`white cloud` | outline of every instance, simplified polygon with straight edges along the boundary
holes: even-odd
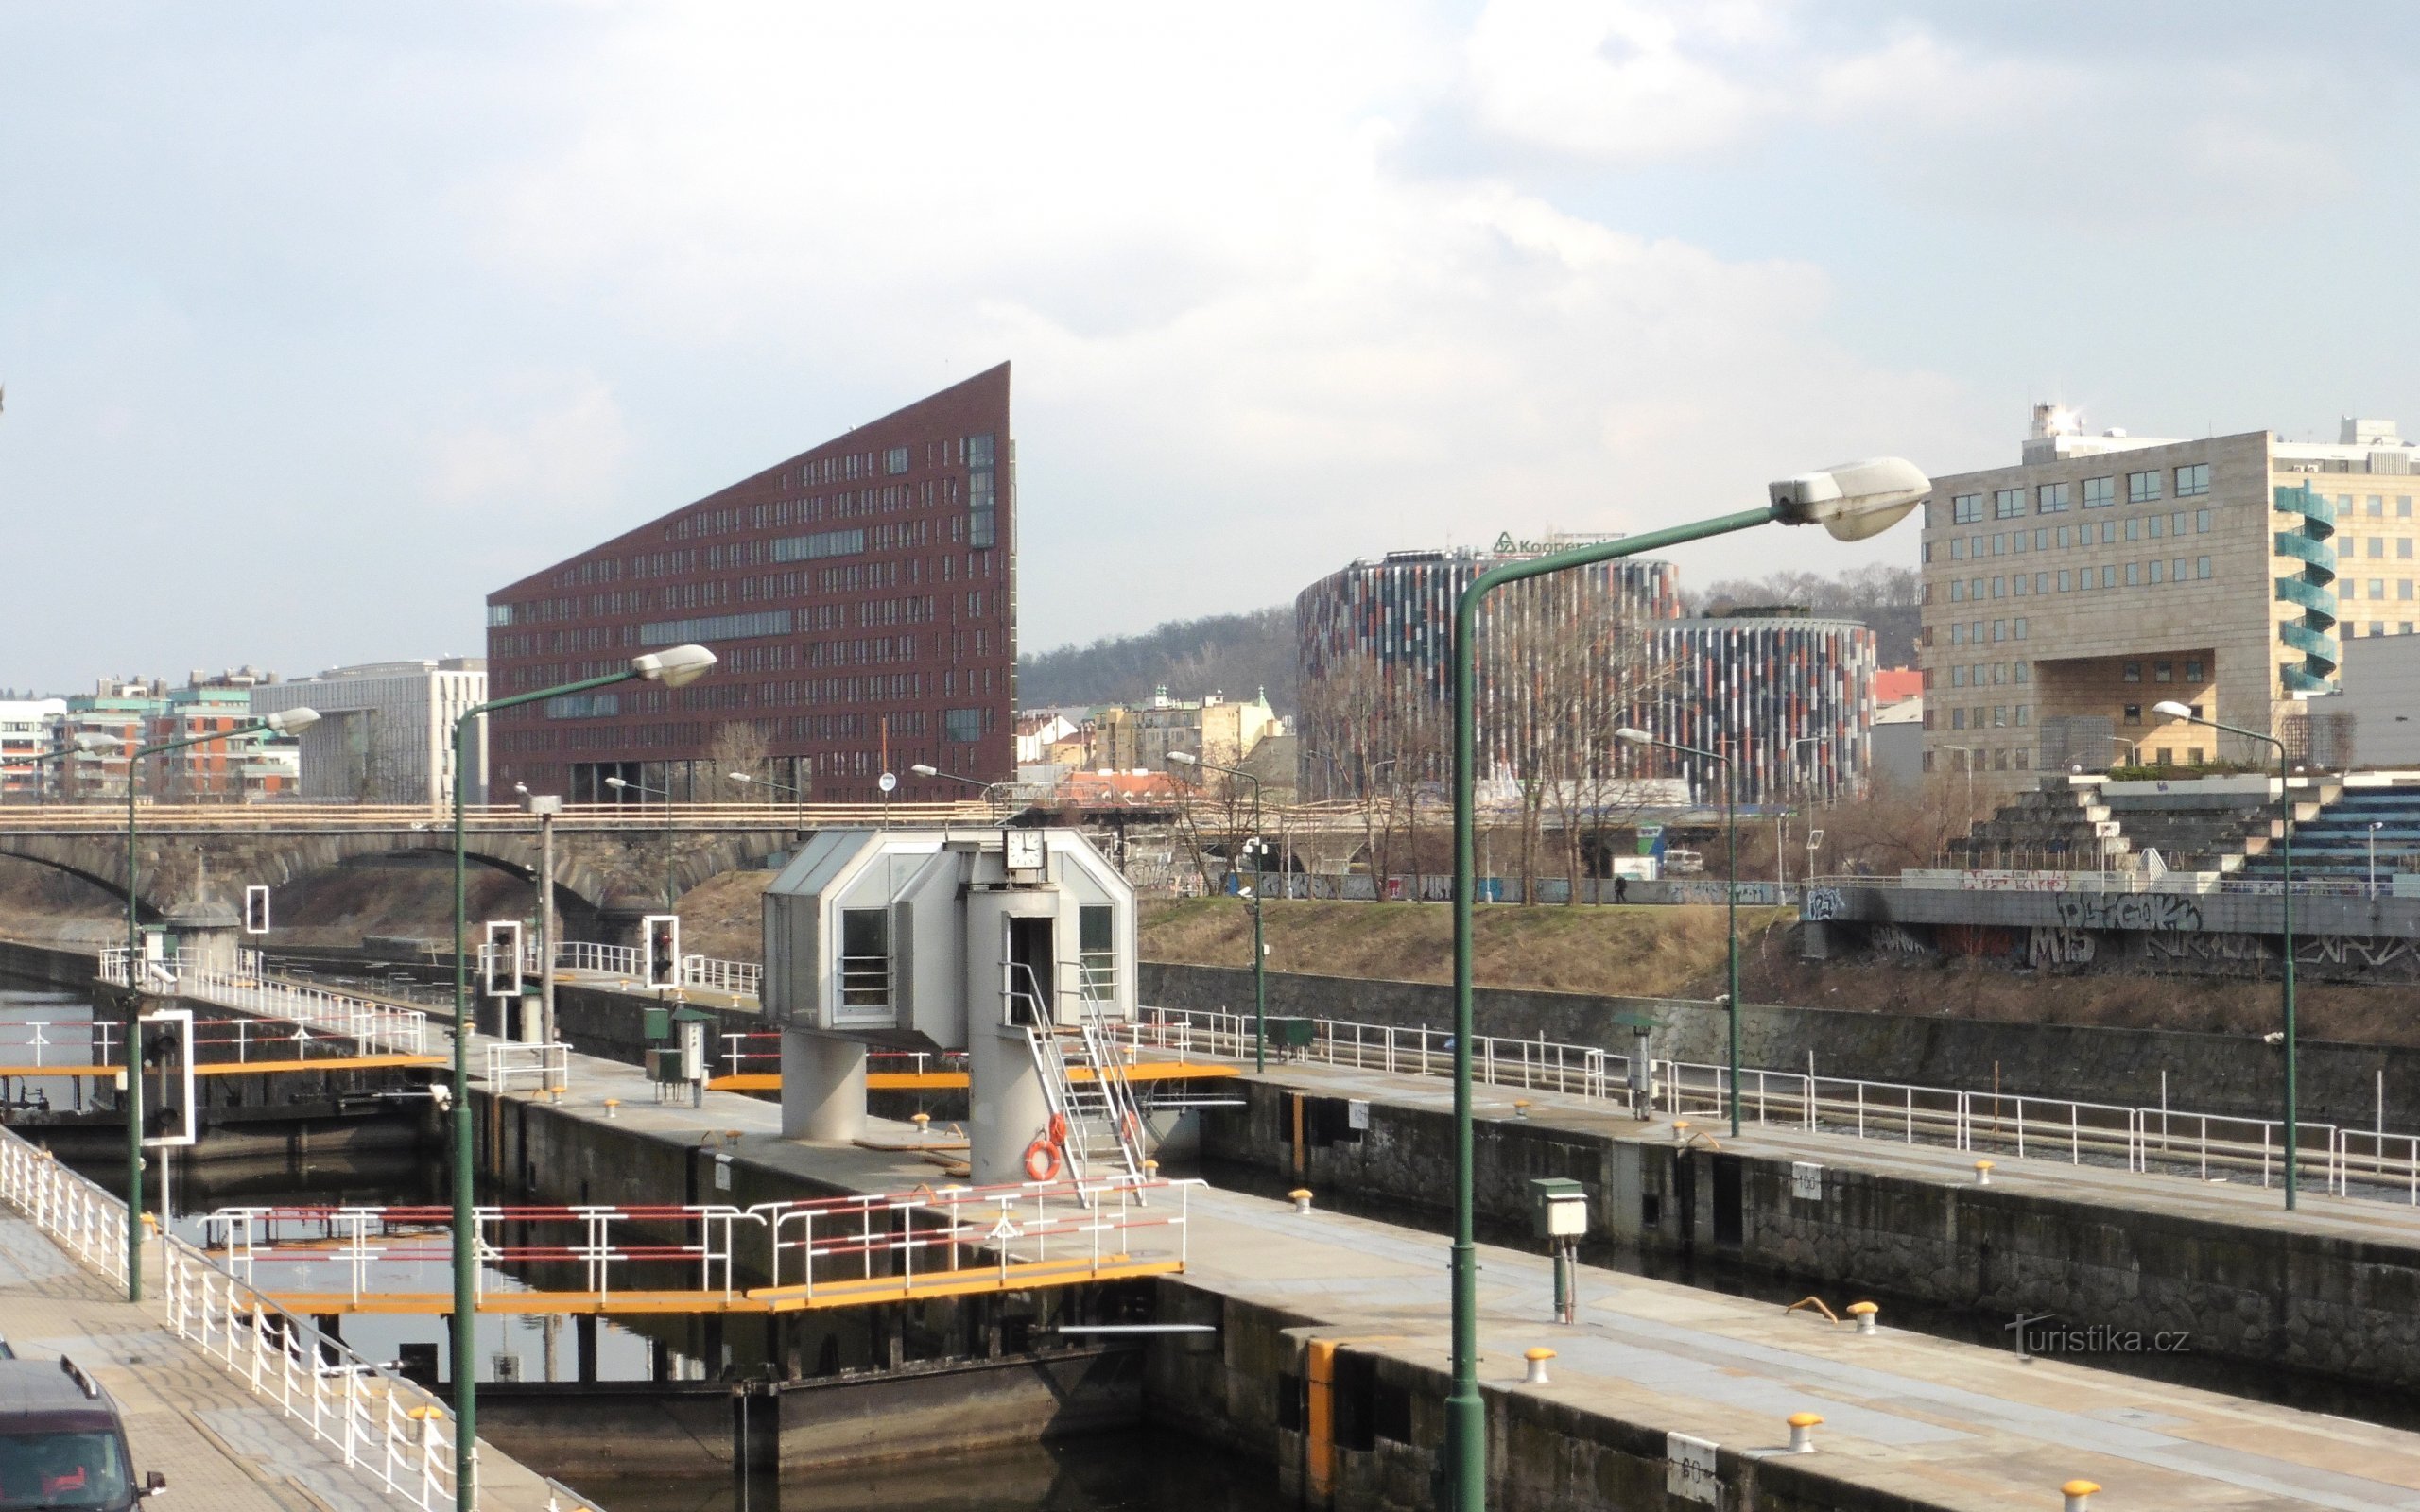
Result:
[[[1305,23],[1297,9],[1153,30],[966,9],[947,24],[857,22],[845,35],[779,7],[738,27],[728,11],[655,13],[582,64],[557,149],[526,157],[479,190],[495,258],[550,294],[571,286],[669,339],[804,351],[889,403],[1006,355],[1017,363],[1028,633],[1034,642],[1283,596],[1355,554],[1540,524],[1634,527],[1695,505],[1755,502],[1763,478],[1865,449],[1859,428],[1892,415],[1901,436],[1956,426],[1954,395],[1930,376],[1871,370],[1824,336],[1828,280],[1803,264],[1735,261],[1592,222],[1495,178],[1426,179],[1402,169],[1395,150],[1411,122],[1460,87],[1452,42],[1391,24],[1377,10]]]
[[[624,419],[609,387],[593,372],[527,373],[481,396],[475,410],[426,438],[427,495],[450,508],[505,508],[517,513],[562,512],[591,507],[612,491],[630,447]]]

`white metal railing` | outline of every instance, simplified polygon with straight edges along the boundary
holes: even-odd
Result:
[[[0,1125],[0,1199],[18,1210],[59,1245],[82,1263],[123,1283],[126,1272],[126,1209],[123,1202],[20,1136]]]
[[[682,987],[726,992],[738,997],[759,997],[764,968],[758,963],[727,960],[691,954],[682,956],[680,977]],[[646,963],[642,948],[588,941],[562,941],[556,948],[557,970],[579,971],[637,980],[646,978]]]
[[[314,987],[304,987],[239,971],[231,971],[187,964],[180,958],[173,986],[163,994],[191,997],[265,1018],[282,1020],[330,1035],[351,1040],[366,1050],[419,1055],[428,1053],[432,1039],[425,1013]],[[118,951],[115,976],[102,979],[122,984],[124,951]]]
[[[2281,1180],[2286,1158],[2283,1121],[1876,1081],[1743,1066],[1739,1085],[1743,1121],[1809,1132],[2209,1179],[2256,1176],[2264,1188]],[[1591,1046],[1482,1035],[1472,1043],[1473,1079],[1479,1084],[1629,1103],[1638,1111],[1719,1120],[1728,1116],[1728,1067],[1657,1059],[1634,1072],[1630,1056]],[[2305,1122],[2298,1124],[2297,1175],[2336,1195],[2395,1199],[2420,1208],[2420,1135]],[[1400,1074],[1450,1075],[1455,1040],[1448,1030],[1288,1018],[1312,1025],[1307,1043],[1285,1043],[1272,1032],[1270,1047],[1283,1057]],[[1145,1007],[1128,1033],[1138,1047],[1240,1058],[1252,1054],[1253,1016],[1231,1011]]]
[[[483,1206],[475,1210],[475,1297],[489,1297],[494,1267],[547,1266],[600,1303],[638,1291],[691,1291],[730,1302],[747,1291],[736,1265],[737,1229],[765,1221],[757,1211],[726,1205],[660,1204],[619,1208],[546,1205]],[[316,1294],[343,1295],[354,1307],[375,1296],[418,1291],[450,1292],[452,1210],[437,1206],[344,1207],[306,1206],[221,1208],[204,1217],[204,1246],[225,1256],[225,1269],[246,1285],[264,1284],[264,1267]]]
[[[511,1092],[516,1082],[526,1077],[540,1093],[568,1090],[568,1057],[572,1048],[564,1042],[530,1042],[490,1040],[485,1046],[487,1084],[496,1093]]]
[[[798,1287],[811,1299],[818,1285],[847,1280],[893,1279],[907,1291],[920,1275],[994,1272],[1005,1286],[1013,1266],[1059,1263],[1093,1271],[1134,1258],[1146,1230],[1172,1229],[1176,1261],[1185,1262],[1189,1192],[1202,1180],[1118,1177],[983,1187],[765,1205],[750,1210],[767,1224],[772,1275],[769,1289]],[[1150,1199],[1173,1192],[1174,1205]]]
[[[561,941],[556,948],[556,965],[559,970],[566,969],[635,978],[643,977],[643,953],[638,947],[614,945],[590,941]]]
[[[692,954],[682,957],[683,986],[719,991],[745,997],[759,997],[763,973],[762,964],[725,960]]]
[[[231,1377],[332,1451],[350,1472],[422,1512],[441,1512],[455,1505],[453,1418],[437,1398],[279,1307],[173,1235],[161,1237],[159,1247],[160,1297],[167,1328]],[[80,1261],[122,1282],[125,1273],[126,1210],[123,1203],[12,1132],[0,1128],[0,1196]]]

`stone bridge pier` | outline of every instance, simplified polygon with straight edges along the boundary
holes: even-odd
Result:
[[[451,827],[433,821],[392,827],[164,826],[137,832],[137,917],[187,934],[237,928],[247,885],[282,885],[371,858],[417,852],[451,856]],[[605,827],[560,825],[554,844],[558,906],[570,915],[593,916],[611,939],[636,943],[638,919],[671,907],[692,887],[723,872],[756,868],[799,844],[798,830],[640,824]],[[0,830],[0,853],[65,871],[123,898],[128,890],[125,833],[87,828],[76,831]],[[467,833],[466,860],[534,882],[540,867],[540,841],[533,822],[526,827],[478,826]]]

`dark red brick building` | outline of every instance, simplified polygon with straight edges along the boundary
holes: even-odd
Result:
[[[1010,366],[1004,363],[489,595],[489,686],[496,696],[610,673],[640,652],[692,641],[711,646],[721,662],[706,678],[677,691],[639,682],[502,713],[491,731],[491,793],[509,802],[516,782],[578,802],[615,800],[608,776],[686,801],[733,796],[718,774],[739,762],[820,801],[877,801],[882,772],[898,776],[898,800],[960,799],[967,788],[910,774],[914,763],[985,782],[1011,777],[1015,649],[1014,455],[1010,432]]]

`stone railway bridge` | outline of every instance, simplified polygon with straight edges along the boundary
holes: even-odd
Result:
[[[237,924],[246,885],[280,885],[371,858],[418,852],[451,855],[454,842],[450,811],[294,806],[145,805],[137,809],[137,914],[147,920],[198,927]],[[630,923],[716,875],[757,867],[819,828],[987,823],[978,803],[838,806],[674,805],[671,810],[603,807],[567,810],[555,823],[555,882],[560,908],[592,913],[607,926]],[[127,890],[126,811],[122,806],[0,808],[0,853],[67,872],[123,898]],[[485,808],[466,817],[467,861],[535,882],[542,862],[538,820],[518,808]]]

